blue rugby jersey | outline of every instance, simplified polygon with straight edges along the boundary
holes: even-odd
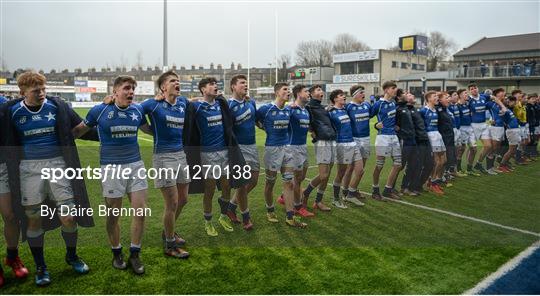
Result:
[[[504,122],[501,116],[501,109],[499,105],[494,102],[491,101],[486,104],[486,106],[490,109],[488,109],[490,113],[492,119],[497,127],[504,127]]]
[[[383,98],[376,101],[371,110],[370,117],[377,116],[378,122],[382,122],[383,128],[378,131],[378,135],[396,135],[395,128],[395,124],[396,106],[393,101],[387,101]]]
[[[250,145],[255,144],[255,125],[256,109],[256,105],[254,100],[247,100],[239,101],[233,98],[228,100],[229,108],[232,117],[234,121],[233,131],[237,139],[239,144],[244,145]]]
[[[351,120],[352,129],[353,133],[353,137],[358,138],[369,137],[370,133],[370,115],[372,106],[368,102],[364,102],[359,104],[352,102],[347,104],[345,108]]]
[[[7,99],[5,97],[1,96],[0,97],[0,104],[6,103],[7,101]]]
[[[153,131],[154,147],[154,153],[166,153],[175,152],[183,150],[183,131],[187,107],[189,103],[185,97],[177,97],[174,105],[170,104],[167,100],[157,101],[152,98],[146,100],[141,103],[144,113],[148,115],[150,120]]]
[[[460,111],[458,105],[459,104],[450,104],[447,109],[451,112],[453,116],[453,120],[454,128],[455,128],[459,129],[461,126],[461,118]]]
[[[458,104],[458,108],[460,113],[460,126],[470,126],[472,121],[471,114],[468,104]]]
[[[59,141],[56,128],[56,124],[57,106],[53,103],[45,99],[39,110],[35,112],[30,111],[28,107],[24,104],[24,99],[11,107],[11,122],[15,127],[23,147],[23,159],[46,159],[61,156],[61,150],[59,146]]]
[[[88,113],[84,121],[85,124],[89,127],[97,126],[98,133],[101,145],[100,150],[100,162],[102,165],[113,164],[123,164],[135,162],[141,160],[138,142],[138,131],[139,127],[147,123],[143,109],[140,104],[133,103],[123,109],[114,104],[102,104],[93,107]]]
[[[427,106],[422,107],[419,112],[424,120],[425,127],[427,132],[438,131],[438,115],[436,109],[431,109]]]
[[[337,108],[333,107],[329,112],[329,115],[333,125],[337,133],[337,137],[336,142],[339,143],[348,143],[354,141],[353,136],[353,132],[350,117],[345,108]]]
[[[267,103],[259,108],[256,113],[256,121],[260,122],[267,135],[266,137],[265,146],[283,146],[289,144],[289,132],[290,114],[290,110],[286,105],[281,109],[277,107],[274,103]]]
[[[469,102],[468,100],[470,110],[471,112],[471,117],[472,123],[485,123],[486,119],[486,111],[488,111],[487,102],[491,101],[490,100],[490,97],[486,95],[481,94],[476,98],[469,96]]]
[[[289,129],[290,145],[306,145],[307,139],[307,134],[309,130],[310,117],[309,113],[306,109],[299,106],[290,107],[291,116],[290,117]]]
[[[226,149],[223,121],[220,104],[216,100],[212,105],[205,101],[200,101],[196,102],[193,102],[196,112],[195,111],[196,122],[199,128],[201,135],[201,151],[206,152],[220,151]]]
[[[515,116],[513,112],[509,109],[507,109],[507,110],[502,116],[503,121],[506,125],[508,129],[512,129],[519,128],[519,125],[518,120]]]

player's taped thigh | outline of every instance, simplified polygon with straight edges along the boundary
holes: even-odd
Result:
[[[378,157],[376,160],[376,167],[381,168],[383,168],[385,162],[385,158],[379,159]]]
[[[396,166],[401,166],[402,164],[402,157],[401,155],[397,155],[392,157],[393,161],[393,165]]]

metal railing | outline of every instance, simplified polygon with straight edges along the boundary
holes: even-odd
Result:
[[[512,65],[496,66],[492,65],[469,67],[462,67],[451,69],[449,71],[450,78],[507,78],[530,77],[540,77],[540,65],[526,65],[521,64],[517,65]]]

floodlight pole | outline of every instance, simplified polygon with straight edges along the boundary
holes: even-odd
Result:
[[[163,21],[163,66],[162,68],[163,72],[167,71],[168,65],[168,49],[167,28],[167,0],[164,0]]]

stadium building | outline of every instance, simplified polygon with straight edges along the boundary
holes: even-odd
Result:
[[[425,73],[427,65],[427,57],[424,55],[416,54],[412,52],[406,52],[390,50],[378,49],[366,51],[338,54],[333,56],[334,70],[333,83],[327,85],[326,91],[330,92],[336,89],[341,89],[348,92],[349,88],[353,85],[360,84],[366,87],[366,96],[376,95],[382,93],[382,82],[389,80],[395,80],[405,75],[417,73]]]
[[[485,37],[454,54],[454,65],[450,72],[450,77],[456,80],[460,88],[466,87],[471,82],[475,82],[481,89],[488,88],[505,87],[507,92],[517,88],[522,90],[527,93],[532,92],[540,92],[540,66],[537,62],[540,58],[540,33],[533,33],[529,34],[525,34],[495,37]]]

